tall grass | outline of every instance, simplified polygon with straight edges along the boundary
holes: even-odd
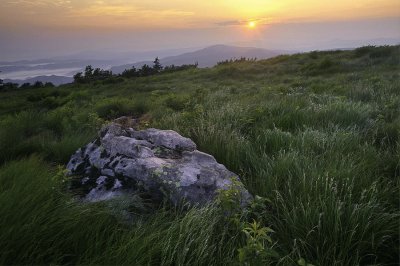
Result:
[[[35,157],[6,164],[0,171],[0,212],[2,216],[0,223],[1,228],[0,241],[0,264],[100,264],[113,265],[132,264],[141,265],[146,264],[169,265],[202,265],[231,264],[236,255],[235,251],[239,244],[237,237],[238,233],[229,234],[223,223],[223,218],[217,209],[211,206],[199,209],[195,208],[186,212],[182,210],[161,209],[149,216],[136,216],[133,223],[125,223],[110,212],[106,204],[91,204],[83,205],[72,199],[64,191],[63,178],[55,173],[41,160]],[[115,202],[113,209],[125,207],[120,203]]]
[[[56,164],[65,164],[72,152],[95,137],[97,130],[105,121],[121,115],[146,116],[148,126],[175,130],[195,141],[199,150],[210,153],[220,162],[239,175],[251,193],[268,198],[270,203],[258,214],[260,224],[273,228],[274,247],[280,256],[272,265],[295,265],[300,258],[315,265],[395,265],[399,263],[400,123],[399,64],[399,46],[393,47],[366,47],[351,51],[316,52],[286,56],[255,62],[238,62],[207,69],[200,69],[122,81],[117,84],[83,84],[44,89],[37,95],[27,91],[1,93],[0,107],[0,264],[28,264],[233,265],[237,264],[238,250],[245,243],[241,231],[227,223],[227,218],[214,206],[186,210],[163,207],[136,211],[143,208],[137,197],[123,198],[108,203],[82,204],[67,192],[67,180],[57,172]]]
[[[216,98],[211,95],[202,113],[190,117],[190,127],[185,120],[185,113],[176,114],[162,121],[161,127],[172,127],[194,139],[201,149],[212,154],[229,168],[241,175],[247,187],[254,193],[269,198],[272,202],[273,213],[263,221],[276,229],[276,237],[283,254],[281,261],[283,265],[295,263],[298,258],[303,257],[318,265],[350,265],[390,263],[397,261],[399,214],[398,202],[390,200],[398,197],[399,163],[387,172],[390,161],[398,157],[398,151],[387,151],[388,146],[373,146],[373,140],[363,133],[376,126],[373,122],[378,109],[383,107],[341,100],[327,101],[319,98],[318,109],[314,104],[316,95],[304,96],[301,98],[310,97],[302,107],[298,100],[289,101],[283,98],[257,110],[249,106],[245,107],[229,102],[214,104]],[[273,115],[263,115],[258,119],[259,113],[267,114],[271,111]]]

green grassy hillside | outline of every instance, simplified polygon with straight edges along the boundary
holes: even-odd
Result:
[[[74,200],[66,188],[68,181],[62,174],[62,168],[74,151],[94,138],[99,127],[108,120],[124,115],[140,117],[141,127],[172,129],[194,140],[200,150],[214,155],[217,160],[239,175],[251,193],[268,199],[267,204],[253,211],[259,223],[274,230],[264,248],[274,254],[265,259],[250,261],[250,264],[296,265],[301,258],[314,265],[397,265],[399,261],[400,111],[400,46],[388,47],[365,47],[350,51],[315,52],[285,56],[259,61],[246,61],[222,64],[210,69],[194,69],[139,78],[115,78],[83,84],[70,84],[55,88],[23,89],[0,92],[0,264],[120,264],[153,265],[236,265],[239,260],[238,250],[246,245],[246,235],[216,206],[185,211],[164,206],[141,212],[136,211],[134,223],[127,223],[118,216],[118,209],[131,209],[132,201],[124,201],[83,205]]]

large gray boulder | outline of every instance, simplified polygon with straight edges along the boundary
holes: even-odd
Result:
[[[134,193],[143,193],[154,200],[161,200],[166,197],[174,204],[185,202],[202,205],[214,200],[219,190],[230,189],[234,186],[240,191],[239,200],[244,206],[252,197],[243,186],[237,175],[229,171],[224,165],[217,163],[213,156],[196,150],[196,145],[191,139],[183,137],[174,131],[168,130],[148,129],[139,131],[129,127],[114,122],[102,128],[99,134],[99,138],[80,149],[72,156],[67,166],[68,174],[74,177],[72,187],[80,191],[81,196],[88,201],[100,201]]]

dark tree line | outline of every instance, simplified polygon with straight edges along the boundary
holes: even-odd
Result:
[[[128,78],[141,77],[149,76],[154,75],[159,73],[163,70],[163,66],[162,66],[158,57],[154,60],[152,67],[146,64],[143,65],[140,69],[136,69],[134,66],[130,69],[128,69],[124,70],[120,76]]]
[[[173,65],[167,66],[163,68],[163,72],[167,73],[179,71],[190,69],[194,69],[198,67],[198,63],[197,62],[194,64],[186,64],[178,66]]]
[[[243,57],[239,58],[231,58],[230,60],[226,60],[218,62],[217,61],[217,65],[223,65],[233,63],[243,62],[250,61],[257,61],[257,58],[250,58]]]
[[[28,83],[26,83],[22,84],[19,88],[41,88],[50,87],[54,87],[54,84],[50,82],[46,82],[44,83],[40,81],[36,81],[36,82],[32,84]]]
[[[141,77],[154,75],[162,73],[168,73],[190,69],[193,69],[198,67],[198,63],[192,64],[187,64],[178,66],[172,65],[163,67],[160,62],[159,58],[157,57],[154,61],[152,67],[146,64],[141,67],[140,69],[136,69],[134,66],[130,69],[126,69],[120,76],[127,78]]]
[[[102,80],[105,82],[111,82],[117,81],[122,78],[132,78],[150,76],[159,74],[164,73],[168,73],[190,69],[194,69],[198,67],[198,63],[192,64],[187,64],[178,66],[172,65],[167,66],[163,67],[161,63],[158,57],[154,60],[152,67],[146,64],[137,70],[134,66],[130,69],[124,70],[121,74],[117,75],[113,75],[112,71],[100,69],[101,68],[94,68],[90,65],[86,66],[85,71],[76,73],[73,77],[75,83],[88,83],[94,81]],[[17,83],[10,83],[12,82],[5,83],[0,78],[0,90],[20,89],[37,88],[50,87],[54,87],[53,83],[48,82],[44,83],[40,81],[35,82],[34,84],[26,83],[19,86]]]
[[[30,83],[24,83],[20,85],[18,83],[14,83],[10,82],[4,83],[3,80],[0,80],[0,90],[4,90],[23,89],[33,89],[42,88],[55,87],[53,83],[49,82],[44,83],[40,81],[36,81],[36,82],[32,84]]]
[[[0,79],[0,89],[1,91],[4,87],[3,81],[4,80]],[[1,70],[0,72],[1,74]]]
[[[112,78],[119,78],[117,77],[130,78],[143,77],[155,75],[163,73],[167,73],[189,69],[197,68],[199,63],[178,66],[172,65],[163,67],[158,57],[154,61],[152,66],[145,64],[140,68],[138,69],[133,66],[132,68],[124,70],[121,74],[117,75],[113,75],[111,71],[103,70],[98,68],[94,69],[90,65],[86,67],[85,71],[77,73],[74,77],[74,83],[84,83],[99,80],[105,80],[112,81],[111,77]]]
[[[98,68],[92,69],[94,68],[90,65],[89,65],[85,68],[84,72],[80,72],[76,73],[73,77],[74,78],[74,82],[79,83],[85,83],[97,80],[104,80],[114,76],[113,75],[111,71],[105,70]]]

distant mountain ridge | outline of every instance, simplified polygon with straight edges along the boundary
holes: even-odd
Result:
[[[289,53],[288,51],[274,50],[270,50],[261,48],[249,47],[242,47],[223,45],[215,45],[192,52],[184,53],[180,55],[166,57],[160,59],[162,65],[166,66],[169,65],[178,65],[198,63],[199,67],[211,67],[215,65],[220,61],[243,57],[250,58],[265,59],[280,55]],[[112,67],[111,71],[116,74],[122,73],[125,69],[129,69],[133,67],[139,68],[145,64],[152,65],[153,61],[143,61],[139,62]]]
[[[110,67],[110,65],[106,66],[111,61],[82,59],[81,60],[73,59],[64,59],[60,61],[43,59],[41,60],[23,60],[15,62],[0,62],[0,70],[4,76],[4,82],[11,82],[20,84],[27,83],[34,83],[37,81],[46,82],[50,82],[57,86],[62,84],[74,82],[72,76],[75,72],[82,71],[86,65],[92,65],[93,67],[108,68],[115,74],[120,74],[126,69],[130,69],[133,65],[137,68],[141,68],[144,64],[153,65],[153,61],[141,61],[120,65]],[[249,58],[265,59],[273,57],[278,55],[292,53],[288,51],[278,50],[270,50],[261,48],[232,46],[226,45],[214,45],[202,49],[184,53],[178,55],[162,57],[160,60],[163,66],[173,65],[177,66],[187,64],[193,64],[197,62],[199,67],[211,67],[222,61],[231,59],[244,57]],[[9,72],[15,71],[24,72],[25,76],[30,70],[38,71],[42,71],[47,74],[37,75],[33,75],[25,79],[17,77],[16,78],[6,77]],[[47,69],[54,67],[55,69],[62,68],[66,72],[46,73]],[[157,57],[157,53],[155,50],[153,57]]]

